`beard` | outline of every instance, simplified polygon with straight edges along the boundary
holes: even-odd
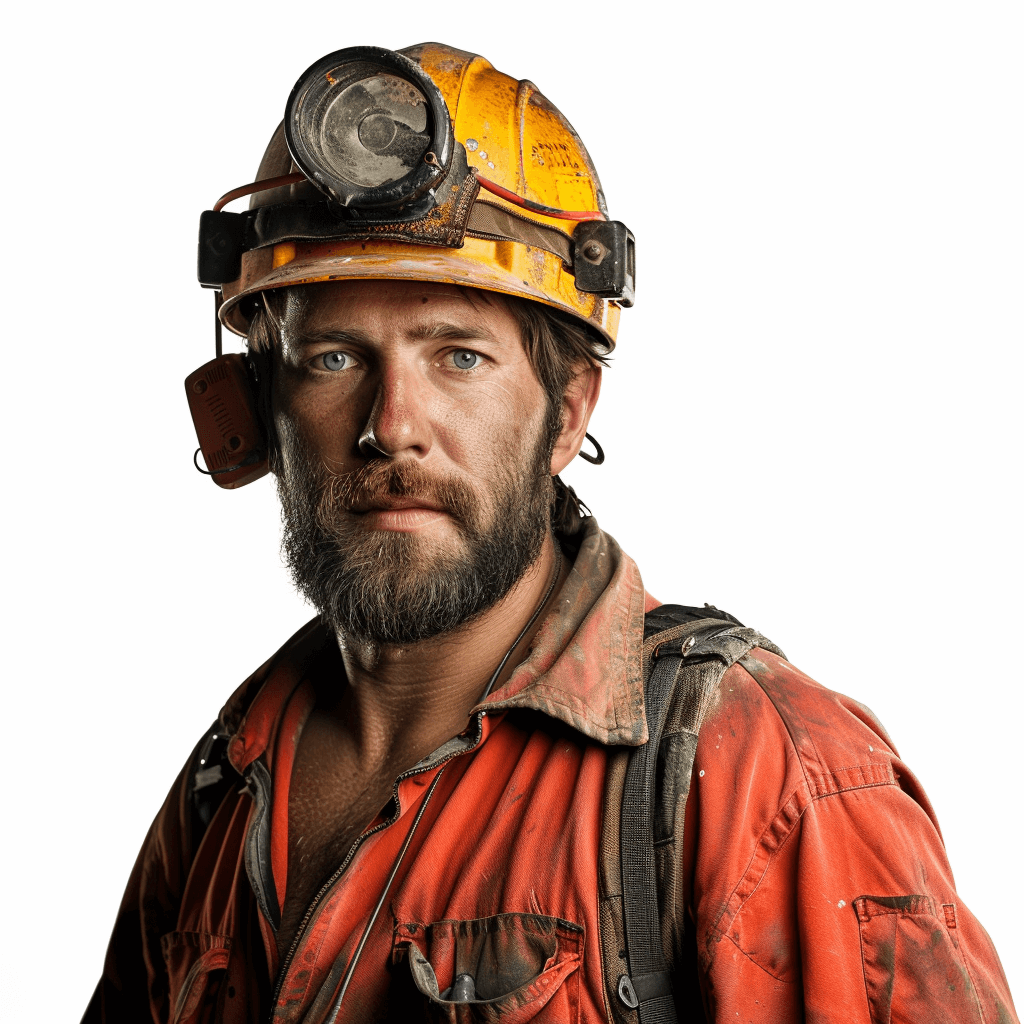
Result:
[[[492,490],[489,511],[469,484],[454,476],[436,477],[409,460],[374,459],[355,471],[337,475],[306,447],[295,432],[282,440],[284,458],[277,479],[284,529],[282,551],[295,584],[337,634],[381,645],[405,646],[447,633],[493,606],[508,593],[537,558],[550,524],[552,489],[549,465],[557,432],[549,420],[533,451],[517,464],[513,454],[507,454]],[[355,509],[375,506],[379,500],[398,497],[422,499],[445,510],[457,532],[456,542],[439,549],[425,543],[421,537],[397,531],[365,529]]]

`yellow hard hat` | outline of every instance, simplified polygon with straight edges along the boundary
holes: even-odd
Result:
[[[235,333],[246,334],[251,305],[243,300],[271,288],[345,279],[407,279],[470,286],[535,300],[580,318],[614,346],[621,306],[632,306],[635,268],[633,237],[622,223],[609,220],[601,186],[588,153],[569,123],[532,83],[504,76],[479,56],[434,42],[395,51],[374,47],[353,47],[331,53],[311,66],[298,81],[287,103],[285,120],[271,139],[254,183],[229,192],[201,220],[199,270],[201,284],[221,290],[220,320]],[[249,211],[223,212],[228,201],[252,193]]]

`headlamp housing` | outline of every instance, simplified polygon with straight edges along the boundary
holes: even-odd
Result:
[[[333,202],[350,209],[400,208],[440,185],[450,169],[453,147],[453,131],[445,100],[435,83],[407,56],[379,47],[364,46],[341,49],[318,60],[299,78],[288,99],[284,123],[286,145],[297,167]]]

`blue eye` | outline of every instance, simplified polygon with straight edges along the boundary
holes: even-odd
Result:
[[[469,350],[457,350],[452,353],[453,364],[460,369],[471,369],[476,367],[480,361],[480,356],[476,353]]]
[[[330,371],[335,371],[343,369],[349,363],[349,358],[344,352],[331,352],[324,354],[321,358],[321,363],[324,368]]]

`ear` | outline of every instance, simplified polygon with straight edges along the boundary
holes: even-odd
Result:
[[[578,453],[583,444],[592,413],[599,397],[601,384],[601,366],[585,364],[576,374],[568,385],[562,404],[562,427],[553,449],[551,461],[551,476],[559,474]]]

